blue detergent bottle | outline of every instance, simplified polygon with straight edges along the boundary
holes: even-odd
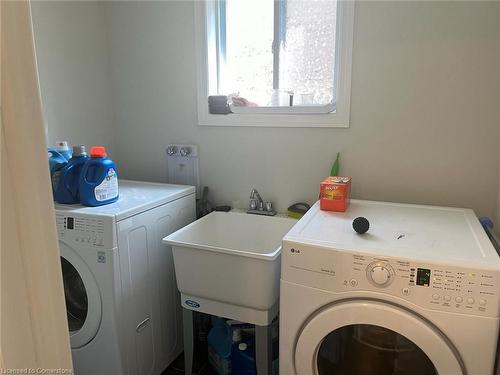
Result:
[[[73,146],[73,152],[71,158],[62,170],[57,188],[55,192],[55,199],[58,203],[67,204],[75,204],[80,202],[79,191],[80,175],[83,166],[88,159],[88,156],[84,145]]]
[[[61,174],[64,168],[68,162],[66,158],[61,153],[56,150],[52,148],[48,148],[48,153],[49,169],[51,178],[51,182],[53,194],[53,198],[55,199],[56,192],[59,185]]]
[[[231,349],[232,345],[231,336],[231,330],[224,319],[218,317],[215,323],[209,333],[207,338],[208,344],[208,358],[209,362],[218,375],[231,375]]]
[[[256,363],[255,344],[255,340],[251,340],[248,342],[241,342],[237,345],[233,346],[232,351],[232,369],[234,374],[243,375],[257,375]]]
[[[72,157],[72,153],[68,145],[68,142],[66,141],[57,141],[56,144],[56,151],[57,151],[68,160]]]
[[[90,151],[90,157],[85,163],[81,171],[79,185],[80,203],[87,206],[99,206],[112,203],[118,200],[119,193],[118,190],[118,177],[115,165],[113,161],[107,157],[106,149],[102,146],[93,146]]]
[[[256,360],[256,345],[254,336],[248,336],[237,342],[235,342],[232,348],[231,363],[233,374],[244,375],[257,375]],[[277,339],[272,342],[272,371],[270,375],[279,375],[279,363],[278,359],[279,355],[279,343]]]

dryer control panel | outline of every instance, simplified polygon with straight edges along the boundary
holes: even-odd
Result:
[[[56,222],[58,234],[58,238],[72,246],[111,249],[115,246],[116,230],[113,217],[92,215],[78,215],[70,213],[60,212],[56,212]]]
[[[500,277],[499,272],[420,263],[416,261],[342,251],[311,245],[304,246],[285,241],[282,251],[282,269],[281,278],[287,281],[335,293],[349,294],[350,298],[357,294],[381,298],[380,294],[388,295],[398,299],[402,299],[427,309],[483,316],[500,317],[499,305]]]

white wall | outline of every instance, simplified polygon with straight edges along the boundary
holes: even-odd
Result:
[[[107,146],[112,150],[114,145],[113,126],[113,115],[111,99],[107,29],[103,2],[83,1],[32,1],[32,9],[35,41],[45,122],[48,129],[47,136],[47,143],[52,146],[58,140],[68,140],[72,144],[84,144],[88,146],[102,144]]]
[[[356,6],[351,121],[350,129],[299,129],[198,127],[195,106],[196,96],[193,9],[193,2],[49,2],[35,1],[32,6],[43,103],[49,144],[67,138],[71,143],[106,144],[118,163],[120,177],[165,181],[165,144],[172,142],[193,142],[200,146],[201,183],[210,187],[213,199],[218,203],[238,202],[246,206],[250,189],[256,187],[282,211],[294,201],[314,201],[317,196],[318,183],[329,171],[332,160],[338,150],[342,153],[341,172],[354,177],[353,195],[360,198],[473,207],[481,215],[493,215],[499,188],[494,171],[500,158],[500,116],[496,108],[500,97],[500,3],[454,2],[358,2]]]
[[[200,145],[200,167],[202,184],[210,187],[213,199],[220,203],[237,201],[246,206],[251,188],[256,187],[266,199],[272,199],[281,211],[295,201],[313,202],[317,196],[319,181],[328,174],[335,154],[338,150],[342,153],[341,173],[353,176],[353,195],[358,198],[472,207],[481,215],[491,215],[497,198],[496,162],[500,157],[500,120],[498,116],[500,49],[500,7],[499,3],[457,2],[361,2],[356,3],[352,88],[351,125],[350,129],[299,129],[198,127],[195,109],[195,64],[193,10],[193,2],[108,2],[114,103],[116,113],[118,154],[120,173],[127,178],[165,181],[165,145],[170,142],[192,142]]]

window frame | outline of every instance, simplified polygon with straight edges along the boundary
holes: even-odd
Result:
[[[217,50],[218,46],[214,46],[218,24],[212,24],[210,31],[208,26],[209,19],[213,23],[217,18],[217,8],[212,0],[203,0],[194,2],[195,40],[197,75],[197,102],[198,122],[199,126],[247,126],[270,127],[339,127],[344,128],[349,127],[350,113],[351,81],[354,16],[354,1],[344,0],[338,0],[338,21],[336,26],[337,40],[335,62],[336,76],[336,89],[334,103],[325,105],[330,107],[328,113],[311,113],[311,111],[325,112],[322,106],[312,107],[302,106],[293,107],[293,111],[288,107],[261,107],[246,111],[241,109],[236,113],[231,113],[226,115],[210,114],[208,108],[208,102],[209,84],[216,85],[213,77],[218,77],[218,72],[209,73],[208,56],[217,59],[219,55]]]

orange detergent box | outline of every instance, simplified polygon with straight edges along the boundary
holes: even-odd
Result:
[[[320,185],[320,209],[322,210],[344,212],[348,208],[350,201],[351,177],[331,176],[323,180]]]

